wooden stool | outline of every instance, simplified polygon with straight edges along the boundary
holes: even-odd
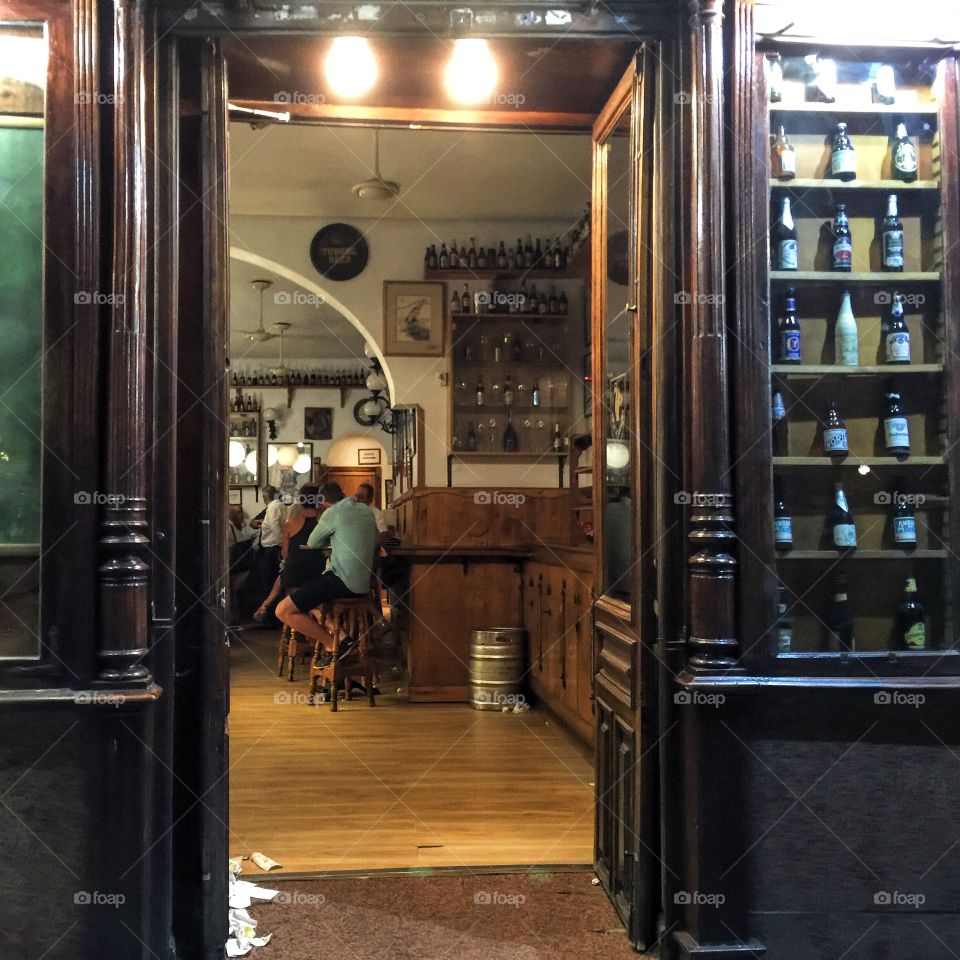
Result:
[[[330,625],[335,640],[330,662],[324,662],[325,647],[318,643],[311,663],[310,680],[310,695],[315,705],[319,703],[317,693],[319,686],[329,683],[331,687],[331,708],[335,713],[338,708],[337,684],[343,680],[346,701],[352,699],[351,682],[354,678],[362,678],[369,706],[375,707],[374,685],[375,667],[372,646],[372,628],[382,615],[378,603],[372,596],[334,600],[312,612],[321,624]],[[342,660],[339,659],[339,646],[348,636],[359,640],[357,647]]]
[[[282,676],[287,660],[289,661],[289,669],[287,678],[289,682],[294,681],[296,656],[310,654],[310,641],[305,637],[285,624],[282,624],[279,636],[278,646],[277,677]]]

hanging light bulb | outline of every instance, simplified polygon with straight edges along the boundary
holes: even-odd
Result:
[[[324,74],[328,85],[337,96],[346,99],[355,99],[363,96],[373,87],[378,75],[378,67],[372,50],[367,40],[362,37],[336,37],[331,45],[324,63]]]
[[[614,470],[620,470],[624,468],[628,465],[630,458],[630,448],[623,440],[615,439],[609,439],[606,447],[607,455],[607,468]]]
[[[292,467],[296,461],[298,456],[298,452],[296,446],[287,444],[280,447],[277,453],[277,462],[283,467]]]
[[[251,475],[256,476],[257,472],[257,455],[256,451],[252,451],[245,457],[244,464],[247,470]]]
[[[278,446],[269,443],[268,448],[268,461],[267,466],[270,468],[276,465],[278,461]]]
[[[455,41],[453,54],[446,68],[445,80],[448,93],[455,101],[465,104],[474,104],[488,99],[493,92],[498,78],[498,68],[485,39],[460,39]]]
[[[241,441],[233,440],[229,442],[228,459],[229,467],[234,468],[238,467],[243,463],[247,452],[245,446]]]
[[[298,456],[293,465],[293,470],[298,474],[308,474],[311,470],[312,461],[310,457],[307,453],[303,453]]]

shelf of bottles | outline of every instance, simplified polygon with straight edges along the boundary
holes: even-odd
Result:
[[[237,388],[233,397],[229,400],[228,415],[228,483],[232,486],[256,486],[259,482],[259,448],[261,403],[258,397]]]
[[[361,366],[354,367],[298,369],[282,368],[254,368],[234,371],[231,376],[231,385],[236,388],[253,386],[260,387],[363,387],[370,369]]]
[[[494,285],[465,283],[452,289],[450,307],[452,319],[451,375],[451,425],[450,452],[461,458],[484,455],[512,456],[561,455],[568,451],[572,403],[567,331],[570,306],[566,290],[549,292],[525,279],[508,281],[501,277]]]
[[[779,658],[940,656],[955,649],[946,447],[944,317],[941,299],[940,145],[933,69],[928,64],[846,62],[811,56],[768,56],[770,170],[769,179],[773,505],[777,576],[775,648]]]

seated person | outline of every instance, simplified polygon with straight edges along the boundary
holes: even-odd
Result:
[[[374,488],[370,483],[364,482],[358,486],[354,499],[361,503],[366,504],[375,517],[378,534],[378,545],[391,538],[392,533],[386,521],[383,511],[374,504]]]
[[[310,615],[310,610],[336,599],[369,596],[373,562],[377,543],[377,526],[373,515],[368,507],[352,498],[345,498],[339,484],[327,483],[320,488],[320,496],[328,505],[309,536],[306,547],[299,547],[301,551],[317,549],[329,543],[330,556],[323,574],[309,580],[302,586],[292,591],[277,607],[277,617],[293,629],[320,643],[329,650],[333,648],[334,636]],[[340,656],[348,654],[357,643],[357,638],[349,638],[352,642],[345,647],[341,645]]]

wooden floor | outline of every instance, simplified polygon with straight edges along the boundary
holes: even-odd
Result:
[[[259,851],[282,863],[284,872],[591,862],[593,841],[593,767],[585,749],[537,709],[519,715],[473,711],[467,704],[411,704],[396,693],[399,681],[381,677],[377,707],[370,709],[362,698],[343,705],[338,713],[306,704],[306,669],[301,667],[293,684],[275,676],[275,633],[246,632],[231,653],[230,772],[230,856]],[[245,860],[244,872],[266,876]]]

